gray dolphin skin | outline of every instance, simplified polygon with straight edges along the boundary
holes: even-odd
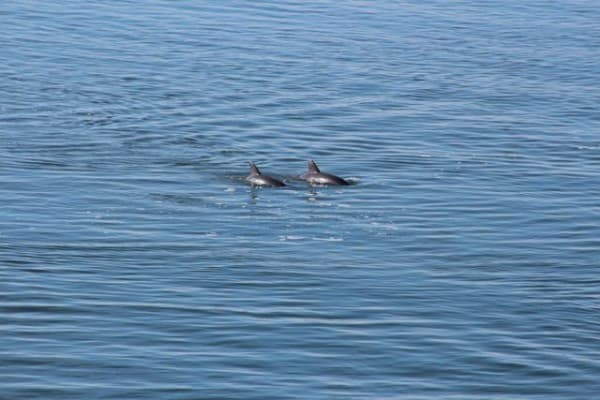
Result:
[[[319,168],[313,160],[308,160],[307,164],[308,170],[306,173],[301,176],[301,178],[307,181],[310,185],[349,185],[349,183],[343,179],[337,176],[330,174],[321,172]]]
[[[283,182],[277,179],[267,175],[263,175],[258,168],[253,162],[249,162],[250,172],[246,179],[252,186],[271,187],[278,187],[287,186]]]

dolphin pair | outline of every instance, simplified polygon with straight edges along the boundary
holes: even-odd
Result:
[[[304,180],[311,185],[350,185],[347,181],[337,176],[330,174],[321,172],[319,168],[313,160],[308,160],[307,167],[307,172],[301,175],[300,179]],[[285,183],[277,179],[267,175],[263,175],[258,168],[253,162],[249,162],[250,168],[250,172],[246,179],[253,186],[270,186],[277,187],[286,186]]]

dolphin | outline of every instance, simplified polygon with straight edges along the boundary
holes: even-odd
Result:
[[[283,182],[277,179],[267,175],[262,175],[258,168],[253,162],[249,162],[250,171],[249,175],[245,179],[253,186],[272,186],[276,187],[287,186]]]
[[[319,168],[313,160],[308,160],[307,165],[308,170],[300,178],[307,181],[310,185],[350,185],[347,181],[339,177],[334,175],[321,172]]]

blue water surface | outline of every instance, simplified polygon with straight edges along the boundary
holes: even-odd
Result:
[[[479,2],[463,1],[149,1],[3,0],[0,9],[0,399],[593,399],[600,393],[600,31],[598,3],[580,0]],[[297,179],[311,157],[323,170],[353,181],[351,186],[310,188]],[[265,172],[286,180],[286,188],[252,189],[242,181],[251,159]]]

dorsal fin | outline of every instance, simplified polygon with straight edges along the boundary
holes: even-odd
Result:
[[[320,173],[320,169],[319,168],[313,160],[308,160],[307,164],[308,168],[308,171],[312,173]]]
[[[258,168],[253,162],[249,161],[248,164],[249,162],[250,171],[250,175],[259,175],[261,174],[259,169]]]

